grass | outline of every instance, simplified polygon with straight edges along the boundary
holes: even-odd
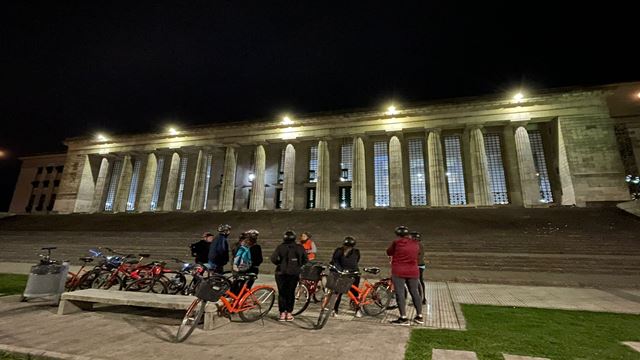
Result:
[[[640,359],[640,354],[620,343],[624,341],[640,341],[640,315],[633,315],[589,312],[472,305],[461,305],[467,322],[467,331],[413,329],[405,355],[406,360],[431,359],[432,349],[464,350],[476,352],[479,360],[503,360],[502,353],[549,358],[553,360],[575,359],[622,360]]]
[[[22,294],[26,284],[28,276],[20,274],[0,274],[0,296],[18,294]]]
[[[19,354],[1,351],[0,352],[0,360],[53,360],[53,359],[46,357],[34,356],[26,354]]]

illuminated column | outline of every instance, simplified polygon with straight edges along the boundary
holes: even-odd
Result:
[[[324,139],[318,142],[318,168],[316,194],[316,208],[325,210],[330,208],[330,158],[328,144]]]
[[[539,204],[540,195],[538,181],[536,174],[535,166],[529,138],[528,133],[525,127],[521,126],[515,130],[515,140],[519,174],[521,183],[523,203],[524,207],[530,207],[533,205]]]
[[[168,176],[163,205],[162,208],[163,211],[175,211],[175,203],[177,195],[177,191],[178,181],[180,166],[180,155],[177,153],[173,153],[171,160]]]
[[[127,208],[127,202],[128,200],[133,171],[132,160],[130,155],[125,155],[122,160],[122,169],[120,174],[120,178],[118,182],[113,210],[115,212],[125,212]]]
[[[105,191],[107,183],[107,178],[109,171],[110,161],[106,158],[102,158],[99,169],[95,187],[95,190],[91,207],[91,212],[97,212],[102,211],[102,207],[104,199]]]
[[[353,170],[352,193],[352,207],[358,209],[367,209],[366,179],[365,154],[363,139],[357,136],[353,141]]]
[[[157,158],[154,153],[150,153],[147,157],[146,165],[141,188],[140,195],[138,202],[138,206],[136,208],[139,212],[150,211],[150,205],[154,188],[156,176],[157,168]]]
[[[389,179],[390,201],[390,207],[405,207],[405,198],[404,181],[402,161],[402,152],[400,140],[397,136],[392,136],[389,143]]]
[[[263,145],[258,145],[255,150],[255,158],[254,162],[255,166],[255,170],[251,193],[250,206],[250,210],[262,210],[264,207],[265,185],[265,177],[266,157],[265,150]]]
[[[488,168],[488,163],[484,143],[484,139],[482,131],[479,127],[474,127],[470,129],[470,149],[472,177],[474,197],[474,201],[475,205],[484,206],[493,205],[493,196],[491,192],[491,186]]]
[[[234,148],[229,145],[226,149],[222,183],[221,188],[221,193],[219,203],[219,210],[232,210],[233,207],[235,185],[236,165],[237,162],[236,157],[236,152]]]
[[[294,197],[295,175],[295,155],[296,155],[294,146],[292,144],[288,144],[285,151],[284,174],[283,182],[282,199],[282,208],[291,210],[294,206]]]
[[[205,181],[204,177],[205,173],[205,169],[202,168],[207,165],[205,163],[206,155],[202,150],[198,150],[196,160],[195,166],[193,169],[194,172],[190,189],[189,208],[192,212],[193,211],[203,210],[203,203],[204,185]],[[185,187],[185,192],[190,188]],[[194,152],[194,157],[196,154]]]
[[[435,129],[430,131],[427,138],[428,154],[429,189],[430,202],[428,203],[432,206],[445,206],[449,205],[448,198],[444,162],[440,133],[440,129]]]

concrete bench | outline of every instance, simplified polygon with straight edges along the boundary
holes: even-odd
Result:
[[[121,305],[168,309],[177,310],[186,310],[196,297],[190,296],[172,295],[136,292],[109,290],[87,289],[70,292],[67,292],[62,294],[58,309],[58,315],[64,315],[78,312],[84,310],[91,310],[95,303],[115,305]],[[208,302],[205,308],[204,321],[204,330],[211,330],[213,327],[214,317],[217,311],[217,307],[215,303]]]

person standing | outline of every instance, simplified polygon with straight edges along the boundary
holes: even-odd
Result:
[[[391,265],[392,271],[392,279],[395,289],[396,299],[400,314],[400,317],[396,320],[390,322],[395,325],[411,325],[406,315],[406,302],[404,288],[406,284],[411,295],[416,312],[414,323],[423,324],[424,320],[422,314],[422,302],[420,297],[419,282],[418,283],[419,275],[418,261],[419,251],[419,242],[412,238],[408,228],[404,226],[400,226],[395,229],[395,233],[398,237],[392,242],[386,252],[388,256],[392,257]]]
[[[194,259],[197,264],[208,264],[208,256],[211,244],[214,238],[213,234],[209,232],[205,232],[202,237],[200,241],[193,243],[190,245],[192,256],[196,259]]]
[[[305,231],[301,233],[300,238],[300,243],[303,247],[305,250],[307,257],[308,261],[314,261],[316,257],[317,248],[315,242],[311,239],[312,237],[311,233]]]
[[[295,231],[289,230],[283,234],[283,242],[277,246],[270,258],[271,262],[276,265],[275,278],[278,289],[278,303],[280,315],[279,321],[294,321],[292,314],[295,299],[295,290],[299,279],[300,269],[307,261],[307,257],[304,248],[295,242],[296,236]]]
[[[343,246],[337,248],[334,252],[330,263],[336,267],[340,271],[358,272],[359,270],[360,250],[355,248],[356,240],[350,236],[346,236],[343,241]],[[338,312],[340,303],[342,298],[342,294],[339,294],[334,306],[333,315],[335,316]],[[354,281],[353,285],[359,286],[360,276],[353,276]],[[362,312],[358,307],[355,314],[356,317],[362,317]],[[359,295],[352,289],[349,291],[356,297]]]
[[[426,268],[425,258],[424,251],[424,245],[421,239],[421,233],[416,231],[411,231],[410,234],[413,239],[418,241],[419,247],[418,259],[419,277],[421,293],[422,304],[425,305],[426,303],[426,289],[423,275]]]
[[[224,267],[229,261],[229,246],[228,239],[231,230],[231,226],[227,224],[222,224],[217,227],[218,234],[213,241],[210,247],[208,262],[209,269],[216,273],[223,273]]]
[[[249,248],[252,261],[251,267],[246,271],[249,273],[259,274],[259,267],[263,261],[263,255],[261,247],[257,242],[258,241],[259,233],[256,229],[252,229],[245,232],[245,243]],[[257,278],[257,277],[248,281],[247,285],[250,289]]]

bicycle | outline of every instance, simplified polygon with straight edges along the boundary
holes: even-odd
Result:
[[[223,275],[231,273],[227,271],[223,274],[213,274],[200,283],[196,292],[196,298],[188,308],[176,334],[176,342],[183,342],[190,336],[200,322],[204,314],[207,301],[216,302],[219,316],[231,317],[232,314],[238,314],[241,320],[245,322],[253,322],[263,318],[273,308],[276,290],[272,286],[261,285],[248,289],[247,280],[255,279],[257,275],[252,273],[240,274],[234,273],[228,277]],[[232,285],[242,283],[242,287],[237,294],[231,291]]]
[[[309,307],[312,298],[316,302],[320,302],[324,296],[327,280],[327,276],[324,272],[327,266],[320,263],[316,263],[308,266],[303,266],[299,281],[296,287],[295,296],[294,311],[292,315],[297,316],[304,312]]]
[[[322,301],[320,314],[314,329],[320,329],[324,327],[334,307],[338,296],[346,293],[351,300],[352,306],[357,309],[361,308],[365,314],[372,316],[376,316],[385,311],[388,304],[391,299],[391,295],[386,288],[379,286],[371,285],[365,277],[362,288],[353,285],[354,277],[361,274],[358,272],[342,271],[338,269],[333,265],[329,265],[332,271],[331,275],[327,278],[327,292]],[[376,267],[364,268],[363,271],[374,275],[380,273],[380,269]],[[358,295],[354,295],[349,290],[351,290]]]
[[[123,290],[127,291],[150,292],[164,294],[168,293],[167,282],[169,280],[164,281],[165,262],[154,261],[146,266],[151,266],[150,268],[138,269],[135,270],[130,274],[132,278],[139,277],[139,278],[128,284]]]
[[[118,285],[118,290],[122,290],[127,286],[126,282],[131,279],[131,273],[137,269],[141,268],[148,265],[142,265],[140,264],[143,259],[149,257],[149,254],[138,254],[138,258],[132,254],[128,254],[118,260],[119,264],[115,269],[102,271],[96,276],[91,285],[91,288],[105,289],[109,289],[115,285]],[[133,278],[134,281],[141,277],[136,273]],[[122,255],[108,248],[106,249],[118,255]]]

